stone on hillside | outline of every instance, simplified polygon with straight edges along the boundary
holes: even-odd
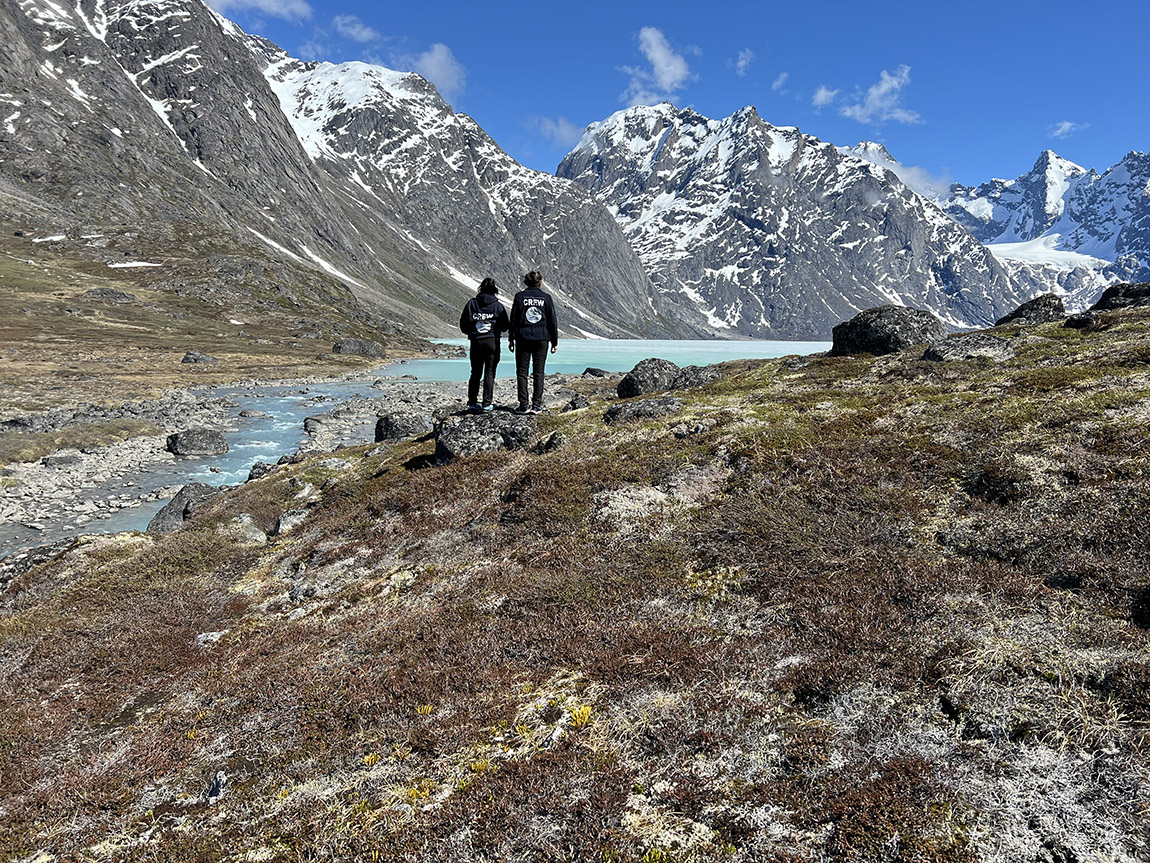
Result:
[[[1125,308],[1150,306],[1150,281],[1135,284],[1125,283],[1113,285],[1105,290],[1101,297],[1089,311],[1099,311],[1120,309]]]
[[[94,300],[117,304],[125,304],[138,302],[136,297],[126,292],[106,287],[92,288],[80,295],[79,299],[86,300]]]
[[[1058,294],[1048,293],[1039,296],[1020,305],[1017,309],[996,321],[995,326],[1000,326],[1010,324],[1037,324],[1061,321],[1067,317],[1062,299]]]
[[[83,460],[79,451],[74,449],[62,450],[44,457],[40,460],[42,465],[50,467],[73,467],[81,464]]]
[[[239,543],[247,545],[261,545],[266,543],[268,539],[267,535],[255,522],[252,516],[246,513],[242,513],[234,518],[223,528],[225,533]]]
[[[607,377],[610,373],[603,369],[595,367],[587,367],[582,374],[583,376],[600,377]]]
[[[588,407],[590,403],[589,399],[584,395],[578,394],[561,407],[561,412],[568,412],[582,409]]]
[[[308,513],[307,509],[294,509],[285,511],[278,518],[272,535],[277,536],[290,531],[297,527],[306,520]]]
[[[436,426],[436,446],[435,459],[437,463],[444,464],[457,457],[500,450],[526,449],[537,434],[537,423],[534,416],[513,414],[505,411],[494,411],[480,414],[448,416]]]
[[[997,361],[1009,360],[1015,356],[1015,351],[1009,340],[980,332],[955,335],[932,344],[923,355],[923,360],[936,361],[959,361],[984,357]]]
[[[832,332],[832,347],[828,355],[839,356],[861,353],[868,353],[878,355],[898,352],[922,343],[933,342],[943,338],[947,331],[939,319],[929,312],[900,306],[886,305],[864,311],[848,321],[836,325]]]
[[[374,438],[375,442],[399,440],[419,436],[432,431],[433,427],[429,417],[425,415],[411,412],[391,412],[380,415],[376,423]]]
[[[1098,317],[1094,312],[1084,312],[1078,314],[1072,315],[1066,319],[1063,325],[1064,328],[1068,328],[1082,330],[1088,330],[1092,328],[1097,321]]]
[[[247,478],[250,481],[258,479],[269,474],[275,470],[276,465],[264,462],[257,462],[252,465]]]
[[[670,415],[680,411],[684,403],[679,399],[669,396],[661,396],[652,399],[616,404],[609,409],[604,416],[604,422],[609,424],[640,419],[651,419]]]
[[[172,532],[181,526],[197,508],[222,493],[228,487],[214,487],[201,483],[191,483],[183,487],[149,522],[146,532],[154,534],[164,534]]]
[[[386,358],[386,350],[384,346],[375,341],[350,338],[343,338],[336,341],[331,351],[336,354],[353,355],[379,359]]]
[[[321,424],[328,421],[330,417],[326,415],[313,415],[305,418],[303,422],[303,428],[305,432],[310,435],[318,431]]]
[[[620,398],[629,398],[650,393],[665,391],[670,389],[680,371],[680,367],[671,361],[659,358],[649,358],[641,361],[628,373],[622,378],[617,387],[617,393]]]
[[[552,452],[560,448],[566,441],[565,437],[559,432],[555,431],[548,437],[537,442],[531,451],[537,455],[541,455]]]
[[[688,366],[681,369],[673,381],[671,389],[677,390],[704,386],[718,381],[724,376],[715,366]]]
[[[182,364],[214,364],[219,362],[218,358],[194,349],[187,351],[181,361]]]
[[[171,453],[182,456],[189,456],[208,455],[225,453],[229,451],[228,445],[223,435],[217,431],[206,429],[190,429],[169,435],[166,442],[166,449]]]

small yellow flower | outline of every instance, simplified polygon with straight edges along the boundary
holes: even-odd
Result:
[[[569,712],[572,724],[576,729],[580,729],[584,728],[590,723],[592,710],[590,704],[585,704],[571,708]]]

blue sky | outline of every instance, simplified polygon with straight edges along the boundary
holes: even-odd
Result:
[[[511,155],[530,167],[551,172],[587,125],[631,104],[667,100],[717,119],[751,103],[769,123],[792,126],[838,145],[880,140],[902,163],[919,167],[934,178],[971,184],[1024,173],[1047,147],[1080,165],[1104,170],[1131,150],[1150,151],[1150,69],[1139,47],[1150,28],[1150,5],[1140,0],[1083,3],[974,0],[960,5],[885,0],[882,4],[821,2],[756,3],[712,2],[581,2],[576,4],[427,2],[381,3],[352,0],[208,0],[217,10],[304,60],[363,60],[423,74],[434,81],[453,107],[472,116]]]

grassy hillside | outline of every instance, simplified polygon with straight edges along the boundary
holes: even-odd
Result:
[[[926,363],[911,355],[733,363],[725,380],[689,394],[679,415],[649,422],[604,425],[605,404],[541,420],[540,437],[558,431],[564,442],[555,452],[482,455],[430,467],[431,440],[363,448],[280,468],[200,509],[191,525],[163,539],[133,534],[90,538],[58,559],[16,577],[0,599],[0,857],[24,860],[180,860],[1027,861],[1144,860],[1150,852],[1147,735],[1150,712],[1150,590],[1145,522],[1150,516],[1150,313],[1105,313],[1092,331],[1015,327],[1016,360]],[[306,521],[265,545],[242,539],[234,519],[243,514],[268,531],[282,511],[307,507]]]

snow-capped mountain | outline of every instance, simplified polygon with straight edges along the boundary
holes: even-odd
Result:
[[[720,121],[665,103],[657,106],[629,108],[589,127],[578,145],[560,164],[557,175],[575,180],[608,205],[634,245],[658,290],[657,303],[694,324],[699,331],[726,336],[785,337],[826,337],[833,325],[869,307],[890,302],[930,309],[955,328],[988,324],[1027,298],[988,251],[929,200],[910,189],[892,170],[790,128],[770,126],[749,106]]]
[[[1150,277],[1150,154],[1133,152],[1101,174],[1074,164],[1049,150],[1042,152],[1032,170],[1013,180],[992,180],[973,188],[955,184],[942,204],[946,212],[984,243],[1020,280],[1028,280],[1039,289],[1063,291],[1070,309],[1090,305],[1109,283],[1126,280],[1143,280]]]
[[[650,308],[648,277],[608,211],[576,185],[518,166],[469,117],[455,114],[423,78],[363,64],[304,64],[211,11],[201,0],[21,0],[0,6],[0,203],[21,220],[76,237],[105,234],[93,256],[118,254],[129,244],[167,257],[172,287],[218,292],[221,272],[233,272],[230,294],[292,296],[298,285],[333,302],[369,307],[382,323],[441,334],[452,330],[462,302],[483,276],[493,275],[509,292],[526,269],[541,268],[573,328],[601,335],[655,335],[675,332],[675,323],[658,320]]]

